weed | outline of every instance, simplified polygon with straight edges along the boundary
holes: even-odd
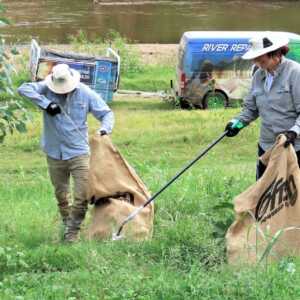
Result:
[[[16,247],[11,247],[5,246],[7,247],[0,247],[0,269],[1,271],[0,276],[0,280],[4,278],[3,277],[1,278],[5,273],[9,273],[20,272],[21,269],[25,270],[29,268],[28,264],[26,262],[26,255],[20,250]]]

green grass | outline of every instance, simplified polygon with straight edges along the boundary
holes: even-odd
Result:
[[[144,68],[139,72],[134,72],[125,74],[121,76],[120,89],[134,90],[147,91],[153,91],[151,92],[160,91],[165,91],[170,89],[170,80],[173,79],[174,81],[175,73],[175,65],[150,65]]]
[[[213,209],[219,203],[231,203],[233,198],[254,182],[258,124],[252,125],[235,138],[226,138],[163,193],[155,202],[154,236],[152,240],[142,243],[123,241],[88,242],[83,239],[75,245],[63,245],[60,240],[60,225],[52,188],[47,173],[45,158],[39,147],[39,138],[41,130],[41,117],[39,112],[33,112],[33,121],[26,135],[16,134],[7,138],[1,147],[0,166],[0,221],[0,299],[87,299],[247,299],[300,299],[299,276],[300,260],[294,258],[296,273],[287,272],[287,262],[273,263],[266,268],[262,266],[247,266],[238,269],[227,265],[224,249],[224,240],[214,238],[214,221],[228,221],[233,212]],[[114,143],[153,193],[157,190],[198,153],[221,134],[227,121],[237,113],[237,109],[206,111],[195,110],[191,111],[174,110],[170,105],[159,100],[119,99],[110,104],[116,115],[116,124],[112,137]],[[89,121],[91,135],[97,128],[97,122],[91,117]]]

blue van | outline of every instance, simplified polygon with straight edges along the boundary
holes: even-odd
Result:
[[[234,99],[243,99],[249,89],[252,75],[255,70],[252,61],[244,60],[240,57],[250,48],[249,40],[253,37],[263,33],[258,31],[192,31],[184,33],[180,41],[178,55],[178,61],[175,86],[175,91],[182,108],[194,107],[204,109],[218,107],[228,107],[234,104]],[[300,35],[286,32],[275,32],[279,35],[283,34],[289,38],[289,46],[290,50],[287,57],[300,62]]]

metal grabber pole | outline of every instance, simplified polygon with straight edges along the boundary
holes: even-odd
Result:
[[[135,210],[123,221],[118,230],[115,234],[114,232],[113,235],[112,239],[114,240],[118,240],[122,238],[121,233],[122,230],[125,225],[130,221],[138,214],[139,214],[141,210],[151,203],[153,201],[166,189],[176,180],[186,171],[199,160],[211,149],[223,139],[226,135],[228,131],[226,130],[214,141],[195,158],[190,162],[180,171],[168,182],[158,191],[146,202]]]

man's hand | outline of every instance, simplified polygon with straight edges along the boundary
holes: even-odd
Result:
[[[99,133],[101,136],[107,135],[107,132],[104,130],[100,130]]]
[[[295,140],[297,137],[297,133],[293,131],[290,130],[282,133],[285,135],[287,139],[284,145],[285,149],[286,148],[291,144],[294,145],[295,141]]]
[[[59,106],[54,102],[52,102],[47,106],[46,111],[49,115],[54,116],[62,112],[61,111],[61,110]]]
[[[241,121],[237,119],[233,119],[228,123],[227,124],[225,128],[225,131],[227,131],[226,136],[231,137],[236,136],[239,132],[241,129],[245,127],[245,124]]]

